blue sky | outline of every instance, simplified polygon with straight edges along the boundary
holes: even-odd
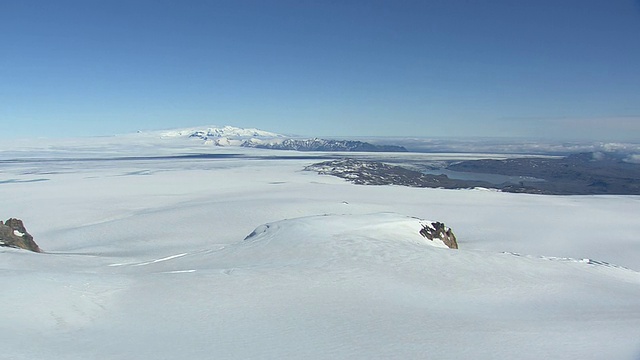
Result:
[[[613,141],[640,141],[640,0],[468,1],[457,0],[389,1],[308,0],[286,1],[196,1],[0,0],[0,127],[18,137],[102,135],[212,124],[256,127],[276,132],[320,136],[504,136]]]

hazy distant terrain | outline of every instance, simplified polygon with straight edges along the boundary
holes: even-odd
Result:
[[[617,194],[640,195],[640,164],[626,161],[624,157],[616,154],[598,153],[577,153],[565,157],[551,159],[525,158],[498,160],[479,160],[465,161],[451,164],[446,168],[456,171],[484,173],[512,176],[528,177],[545,180],[543,181],[528,182],[524,181],[517,184],[512,184],[501,187],[503,191],[516,192],[535,192],[560,195]]]
[[[478,187],[495,189],[506,192],[554,195],[594,195],[599,194],[640,195],[640,164],[626,161],[623,157],[617,154],[589,153],[581,153],[560,157],[535,157],[499,159],[484,159],[476,160],[423,162],[412,160],[405,162],[395,160],[390,164],[372,160],[358,160],[354,157],[317,163],[305,169],[337,176],[362,185],[394,185],[454,189],[461,189]]]

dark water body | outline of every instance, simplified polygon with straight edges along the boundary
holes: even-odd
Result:
[[[478,181],[483,181],[494,185],[509,184],[513,184],[539,182],[545,182],[545,180],[537,178],[525,176],[511,176],[496,174],[491,174],[472,172],[461,172],[444,169],[428,169],[421,172],[432,175],[446,175],[448,178],[457,180]]]

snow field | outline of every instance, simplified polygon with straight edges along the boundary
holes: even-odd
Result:
[[[46,177],[47,181],[0,184],[4,217],[19,216],[46,254],[34,254],[12,249],[0,248],[0,301],[10,307],[0,315],[2,355],[8,359],[129,359],[400,358],[636,359],[640,353],[640,295],[639,197],[561,197],[510,194],[475,190],[418,189],[389,186],[355,186],[340,179],[299,171],[314,160],[223,159],[185,160],[78,161],[49,164],[2,164],[0,179]],[[411,217],[441,221],[455,231],[461,250],[439,249],[417,234],[419,222]],[[619,267],[580,262],[583,257],[623,266]]]

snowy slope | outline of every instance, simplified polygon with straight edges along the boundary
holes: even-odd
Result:
[[[3,217],[20,216],[46,254],[0,248],[0,301],[7,308],[0,315],[2,357],[9,359],[159,359],[401,358],[636,359],[640,352],[640,275],[637,268],[640,198],[631,196],[569,197],[520,195],[474,190],[419,189],[390,186],[358,186],[301,170],[316,160],[252,158],[207,158],[68,161],[56,162],[3,162],[0,178]],[[453,228],[461,248],[457,250],[439,247],[417,234],[421,223],[415,217],[442,221]]]

